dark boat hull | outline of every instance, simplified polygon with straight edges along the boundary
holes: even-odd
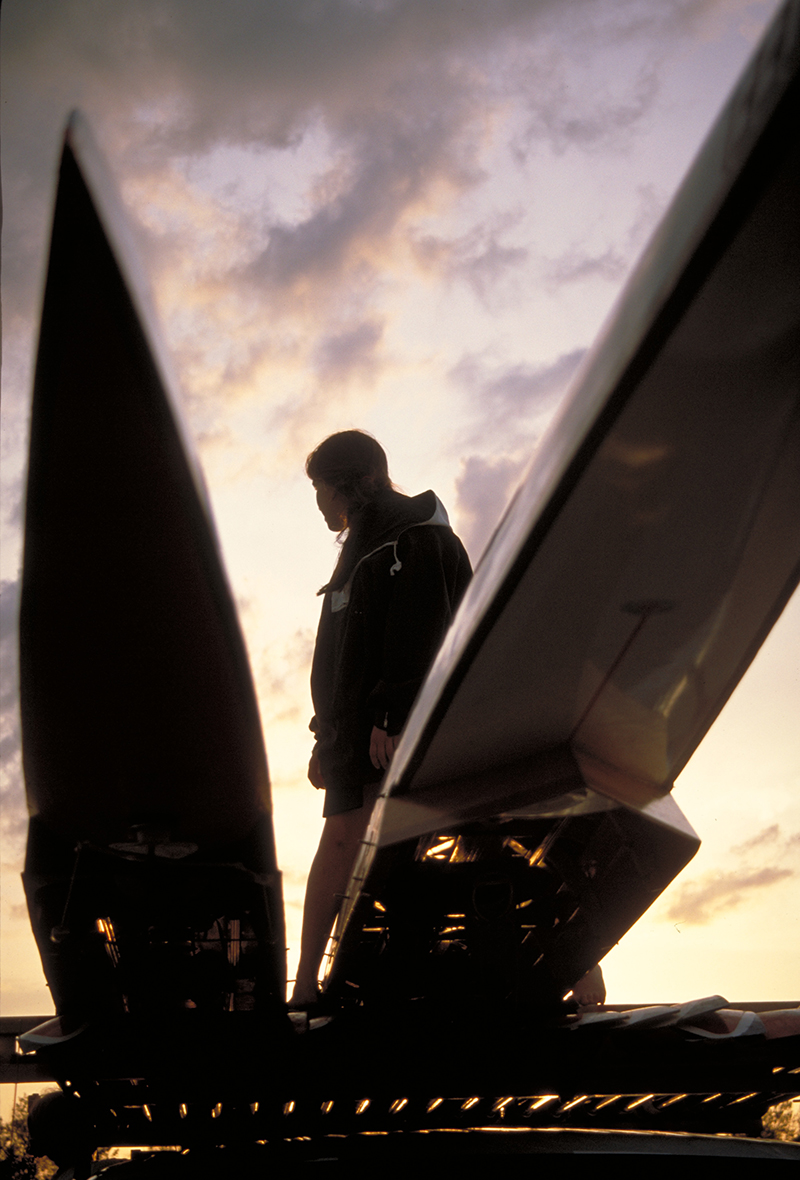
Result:
[[[109,181],[81,119],[73,119],[67,134],[57,193],[33,398],[20,627],[20,675],[25,781],[32,816],[25,879],[34,928],[58,1010],[107,1004],[199,1003],[217,988],[235,1006],[245,942],[258,960],[259,988],[274,999],[282,997],[285,978],[283,912],[271,820],[270,788],[259,716],[249,665],[198,468],[184,434],[149,304]],[[198,940],[220,956],[217,984],[202,978]],[[173,982],[156,986],[160,972]]]

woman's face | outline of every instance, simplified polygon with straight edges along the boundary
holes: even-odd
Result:
[[[315,480],[312,485],[316,492],[316,499],[318,507],[329,529],[337,533],[342,531],[346,526],[346,517],[347,505],[343,496],[330,485],[320,480]]]

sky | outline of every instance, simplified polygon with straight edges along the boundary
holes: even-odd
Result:
[[[318,839],[322,799],[304,779],[310,750],[308,680],[319,601],[337,553],[302,470],[307,452],[333,430],[361,426],[385,443],[395,484],[411,495],[431,487],[441,496],[475,563],[588,349],[777,4],[772,0],[269,0],[5,0],[2,7],[2,424],[0,769],[3,804],[0,1001],[4,1015],[51,1011],[19,886],[26,818],[20,764],[15,641],[29,398],[60,140],[71,108],[83,110],[116,178],[140,247],[203,468],[256,680],[273,785],[277,841],[286,894],[291,973],[296,960],[305,876]],[[796,596],[678,783],[674,795],[704,842],[696,858],[603,963],[611,1002],[678,1000],[719,993],[733,1000],[800,999],[800,737],[800,596]]]

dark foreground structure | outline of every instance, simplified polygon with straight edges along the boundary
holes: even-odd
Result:
[[[740,679],[800,578],[800,3],[783,7],[694,165],[495,534],[415,706],[375,811],[336,931],[322,1016],[286,1013],[283,908],[272,831],[268,772],[250,671],[203,490],[114,190],[80,117],[71,121],[62,158],[34,391],[20,634],[24,762],[31,817],[24,881],[31,920],[58,1015],[4,1023],[3,1080],[57,1079],[62,1091],[33,1118],[40,1149],[86,1176],[97,1145],[175,1145],[184,1150],[118,1165],[126,1177],[276,1174],[444,1159],[468,1174],[502,1155],[505,1167],[559,1168],[562,1154],[609,1154],[624,1173],[649,1156],[700,1168],[711,1154],[742,1170],[754,1158],[797,1163],[800,1147],[725,1137],[758,1134],[767,1107],[800,1092],[800,1030],[796,1006],[730,1005],[722,998],[578,1017],[562,997],[616,943],[691,858],[700,841],[669,795],[673,783]]]

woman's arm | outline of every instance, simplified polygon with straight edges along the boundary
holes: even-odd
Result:
[[[312,785],[317,789],[326,789],[325,783],[320,765],[319,758],[316,746],[315,745],[310,759],[308,771],[308,778]]]
[[[385,620],[379,679],[369,697],[374,727],[370,747],[373,765],[386,767],[381,755],[390,758],[397,741],[390,748],[374,731],[383,732],[390,738],[398,735],[438,649],[471,574],[468,558],[459,540],[451,531],[440,526],[411,527],[400,537],[396,549],[399,567],[391,578],[391,593]]]

